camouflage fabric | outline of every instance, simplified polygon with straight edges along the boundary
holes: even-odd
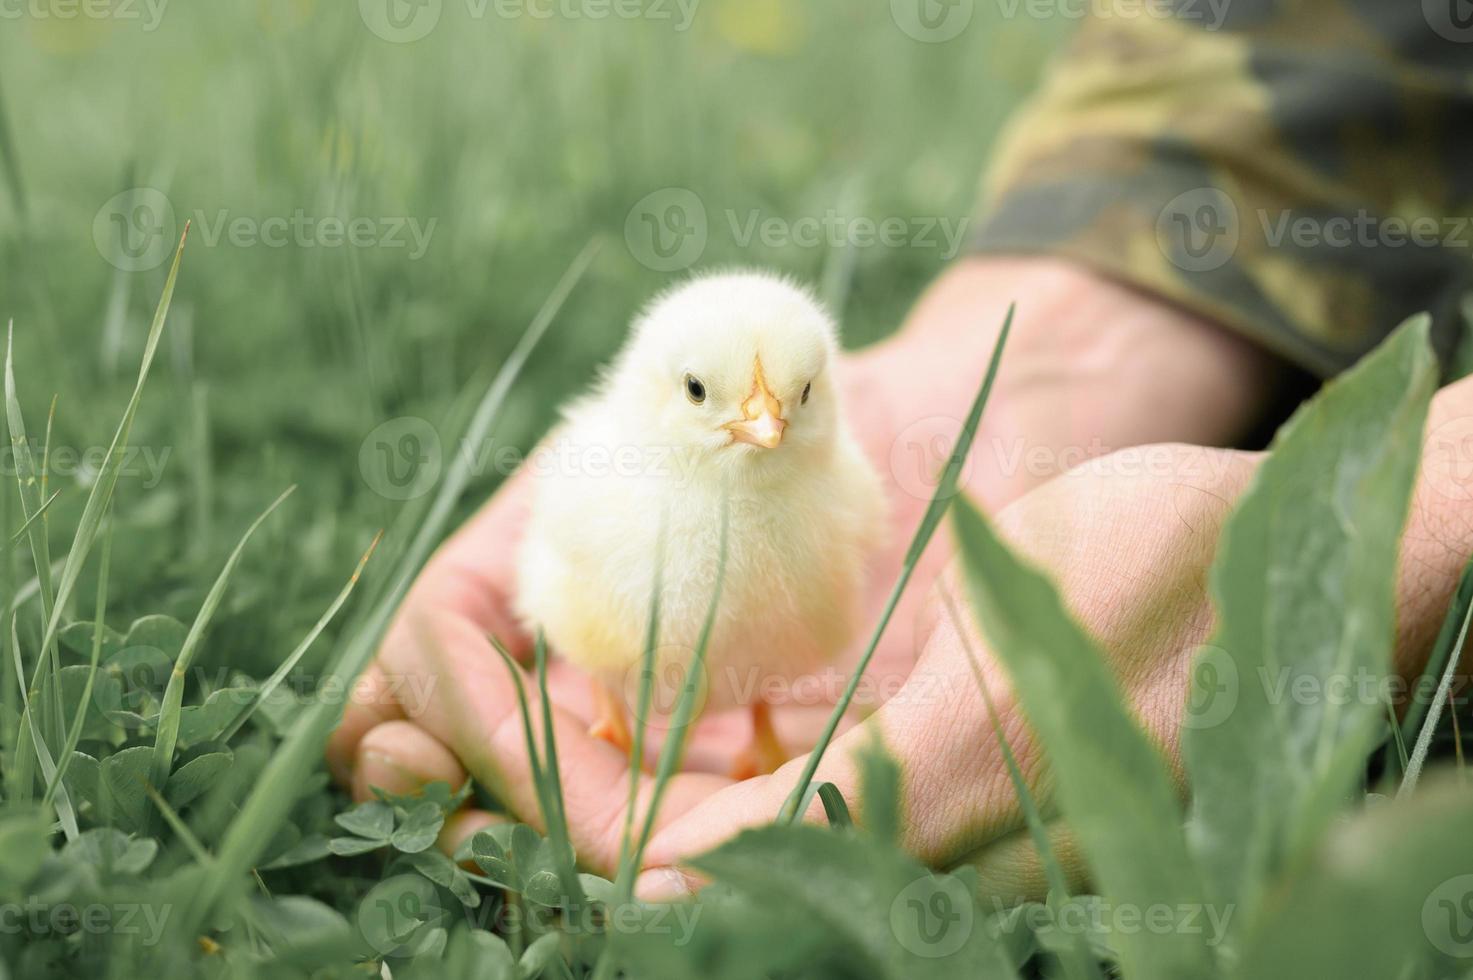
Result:
[[[1062,254],[1236,328],[1324,377],[1345,368],[1412,312],[1430,310],[1446,364],[1465,329],[1459,307],[1473,279],[1473,3],[1457,0],[1089,0],[1090,14],[1061,53],[1035,98],[1008,125],[987,181],[976,249],[989,252]]]

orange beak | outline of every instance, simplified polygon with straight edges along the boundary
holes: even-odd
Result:
[[[726,423],[723,427],[731,433],[733,440],[769,449],[780,445],[787,422],[782,416],[782,404],[769,388],[765,379],[761,362],[759,357],[754,360],[754,376],[752,392],[741,406],[742,418]]]

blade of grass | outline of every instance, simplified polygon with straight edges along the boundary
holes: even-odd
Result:
[[[807,795],[815,773],[837,729],[853,698],[915,568],[957,492],[958,482],[996,378],[1015,312],[1015,303],[1009,307],[993,351],[986,374],[929,504],[907,551],[901,570],[867,646],[806,763],[798,781],[777,817],[780,823],[790,823],[798,819],[804,811],[801,805]]]
[[[1450,701],[1452,685],[1473,618],[1473,604],[1464,613],[1455,643],[1449,648],[1436,691],[1406,766],[1402,780],[1397,792],[1397,799],[1404,797],[1414,789],[1420,777],[1430,749],[1432,739],[1440,722],[1443,705]]]
[[[943,589],[941,595],[948,618],[968,660],[974,681],[981,696],[1032,841],[1037,852],[1050,892],[1057,896],[1057,904],[1066,904],[1071,897],[1071,891],[1050,841],[1046,823],[1028,787],[1003,729],[1000,718],[970,639],[951,592]],[[1099,965],[1090,952],[1086,935],[1081,930],[1067,930],[1071,938],[1068,948],[1069,955],[1061,957],[1064,976],[1076,980],[1103,980]]]
[[[61,490],[54,492],[44,501],[36,512],[31,514],[17,531],[12,534],[8,542],[0,542],[0,552],[6,551],[30,531],[33,526],[40,520],[52,504],[60,496]]]
[[[648,624],[641,657],[640,686],[630,753],[630,785],[621,843],[618,867],[622,868],[628,858],[637,806],[639,780],[642,772],[648,713],[651,709],[655,656],[658,645],[663,569],[665,555],[667,523],[663,514],[657,540],[657,554],[653,579]]]
[[[831,827],[838,829],[850,829],[854,824],[846,802],[837,787],[832,782],[826,782],[819,785],[817,792],[824,809],[826,817]]]
[[[22,512],[27,519],[27,534],[38,585],[38,596],[43,624],[50,620],[55,599],[51,574],[51,556],[45,522],[32,522],[29,517],[40,512],[44,494],[44,466],[38,466],[31,448],[15,383],[13,351],[13,319],[8,325],[4,375],[4,392],[6,419]],[[49,702],[40,706],[41,719],[39,730],[47,733],[53,742],[58,741],[58,717],[60,711],[59,656],[54,638],[43,645],[28,683],[27,705],[35,702],[40,694],[43,668],[50,663],[52,672]],[[30,746],[23,743],[34,735],[29,721],[22,727],[21,782],[28,788],[32,782]]]
[[[623,901],[627,903],[632,900],[634,881],[653,830],[664,794],[684,752],[684,745],[694,715],[696,695],[703,681],[705,660],[724,585],[727,558],[730,511],[727,498],[723,496],[717,571],[711,599],[696,647],[691,656],[685,680],[677,700],[669,731],[662,749],[650,801],[640,835],[627,863],[617,874]]]
[[[131,429],[170,307],[190,225],[186,220],[146,341],[142,360],[134,388],[85,504],[60,576],[41,645],[43,649],[53,642],[60,626],[60,617],[98,533],[102,518],[119,479]]]
[[[564,899],[575,907],[582,906],[584,895],[577,874],[566,814],[553,723],[553,717],[547,685],[547,649],[544,635],[540,629],[536,635],[535,652],[543,730],[544,773],[546,780],[546,799],[544,815],[548,825],[548,835],[558,855],[557,865],[564,891]]]
[[[206,597],[183,643],[170,675],[161,704],[150,772],[149,784],[162,791],[167,784],[177,743],[187,673],[204,634],[224,596],[230,578],[241,558],[248,542],[261,525],[294,490],[293,485],[275,499],[250,525],[237,543]]]
[[[1442,674],[1448,661],[1453,659],[1453,647],[1462,624],[1473,607],[1473,557],[1464,568],[1427,663],[1417,683],[1412,689],[1414,694],[1424,691],[1431,683],[1431,679]],[[1411,744],[1416,740],[1432,699],[1414,696],[1410,702],[1400,727],[1400,736],[1404,744]]]
[[[295,800],[295,791],[310,768],[320,760],[323,747],[342,711],[343,702],[322,698],[303,711],[267,765],[227,831],[217,852],[218,874],[203,879],[197,899],[178,920],[185,932],[204,920],[223,898],[239,886],[238,881],[268,844]],[[459,499],[473,475],[472,454],[460,453],[455,454],[410,544],[396,560],[389,584],[378,594],[360,624],[346,636],[325,681],[340,690],[349,690],[371,659],[386,628],[432,547],[440,539]],[[478,405],[462,437],[468,444],[480,444],[489,434],[507,395],[526,361],[599,250],[599,241],[592,241],[573,261],[517,344]]]
[[[346,602],[360,578],[365,567],[382,537],[382,532],[378,532],[360,559],[349,580],[313,627],[292,652],[254,694],[244,710],[220,736],[220,741],[228,743],[258,708],[286,678]]]
[[[23,720],[30,728],[31,744],[25,748],[33,752],[40,765],[43,777],[51,781],[56,771],[56,766],[34,714],[29,711],[30,701],[25,689],[20,687],[23,706]],[[69,841],[77,839],[80,834],[76,816],[64,787],[57,790],[55,805],[64,833]],[[20,648],[16,627],[16,614],[12,613],[10,620],[10,645],[15,660],[18,680],[22,669]]]
[[[81,737],[100,662],[105,623],[112,540],[112,530],[110,522],[103,537],[100,559],[97,590],[93,621],[93,640],[88,674],[78,706],[54,773],[49,778],[43,798],[43,808],[50,805],[55,794],[62,786],[64,777]]]

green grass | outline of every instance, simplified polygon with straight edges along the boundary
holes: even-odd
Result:
[[[415,44],[387,44],[352,9],[301,0],[168,7],[156,31],[122,21],[0,20],[0,316],[15,323],[6,361],[5,425],[14,447],[0,485],[0,737],[0,911],[29,902],[165,915],[156,928],[0,929],[0,976],[366,976],[382,960],[402,976],[855,977],[1186,976],[1453,975],[1459,959],[1456,880],[1470,870],[1467,799],[1423,762],[1448,750],[1439,709],[1403,719],[1407,799],[1363,807],[1372,775],[1393,786],[1403,767],[1378,706],[1290,712],[1248,702],[1222,727],[1188,733],[1186,763],[1198,803],[1184,816],[1158,757],[1112,694],[1093,640],[1064,614],[1051,584],[1012,555],[969,507],[957,522],[973,606],[1053,764],[1063,813],[1077,830],[1099,894],[1071,894],[1010,748],[997,733],[1053,889],[1050,901],[1001,911],[975,899],[976,871],[931,872],[899,850],[901,773],[878,745],[863,752],[860,819],[830,784],[812,786],[820,749],[782,815],[697,861],[713,882],[690,920],[627,899],[662,791],[644,814],[629,804],[618,880],[578,873],[562,808],[563,778],[547,709],[545,648],[522,709],[546,835],[510,823],[475,835],[454,863],[430,844],[471,785],[354,806],[326,780],[320,750],[337,708],[310,690],[357,676],[424,558],[505,474],[457,445],[529,447],[563,397],[585,386],[640,304],[670,281],[624,233],[636,202],[670,187],[694,191],[710,219],[702,267],[738,263],[782,269],[820,288],[854,345],[886,335],[947,257],[941,249],[741,241],[750,217],[966,217],[996,131],[1068,24],[976,11],[973,26],[948,44],[920,44],[899,31],[884,3],[705,0],[688,33],[659,22],[477,18],[447,1],[439,29]],[[1391,559],[1431,376],[1416,324],[1296,419],[1225,533],[1212,588],[1224,616],[1216,642],[1246,658],[1316,672],[1386,665]],[[271,246],[228,237],[220,217],[258,220],[295,214],[436,222],[427,249]],[[1233,906],[1222,946],[1188,935],[1061,929],[1063,910],[1156,902]],[[120,213],[163,195],[175,211],[154,264],[135,272],[111,266],[94,240],[118,230],[104,202],[141,186]],[[1300,568],[1287,525],[1321,536],[1344,590],[1266,597],[1261,583]],[[376,466],[380,449],[422,451],[427,430],[439,440],[438,479],[408,496]],[[1468,625],[1466,581],[1427,672],[1442,680]],[[656,786],[664,787],[679,759],[678,738],[661,755]],[[919,528],[914,556],[940,524],[946,494]],[[701,668],[697,655],[678,712],[690,711]],[[794,820],[816,796],[829,826]],[[1342,636],[1348,607],[1376,628]],[[406,419],[389,442],[370,437],[380,424]],[[1335,467],[1343,497],[1318,494]],[[171,245],[193,220],[186,259]],[[911,911],[946,913],[933,931]]]

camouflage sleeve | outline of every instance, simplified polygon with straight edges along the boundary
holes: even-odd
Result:
[[[1249,335],[1312,372],[1327,376],[1351,364],[1408,314],[1430,309],[1445,364],[1465,331],[1459,305],[1473,284],[1473,6],[1459,0],[1091,0],[1091,14],[1059,56],[1035,98],[1009,123],[987,181],[975,245],[980,252],[1061,254],[1167,298]]]

